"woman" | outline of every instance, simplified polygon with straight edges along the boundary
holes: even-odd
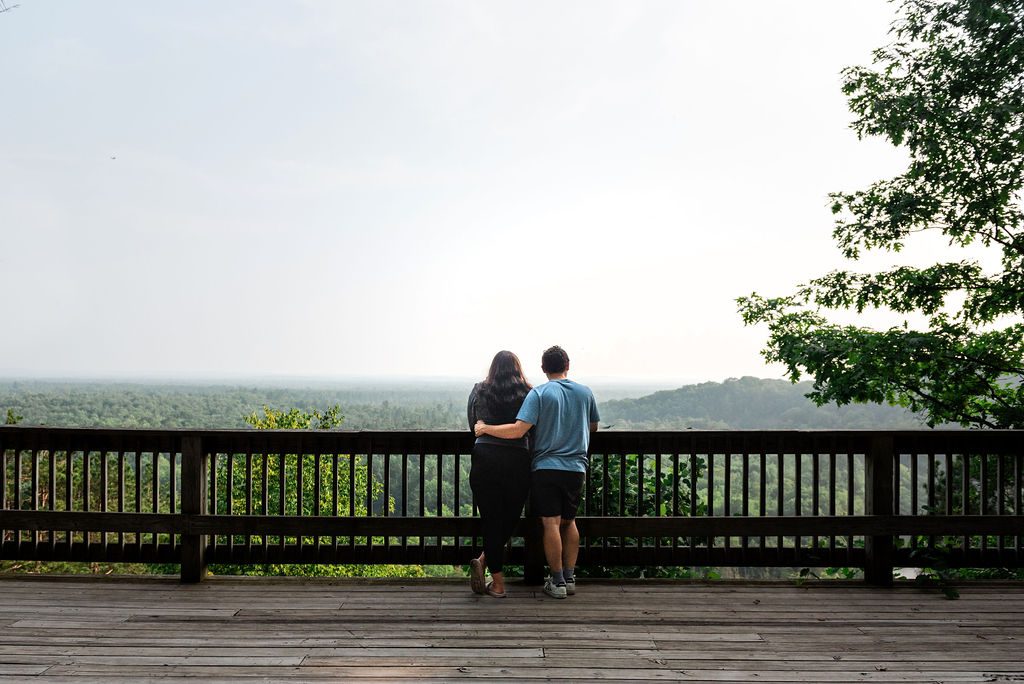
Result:
[[[473,450],[470,482],[481,520],[484,550],[479,557],[471,560],[471,587],[474,592],[500,598],[505,598],[503,567],[505,547],[519,521],[529,491],[530,473],[528,437],[509,440],[488,436],[477,437]],[[478,419],[491,424],[514,423],[519,409],[531,386],[524,376],[519,359],[511,351],[500,351],[494,356],[485,380],[475,385],[469,397],[467,412],[469,428],[472,432]],[[490,568],[492,580],[484,584],[484,568]]]

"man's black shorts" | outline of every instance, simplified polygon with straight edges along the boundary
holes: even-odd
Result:
[[[559,470],[544,469],[533,471],[531,481],[530,506],[530,515],[546,517],[560,516],[567,521],[575,518],[584,481],[585,473]]]

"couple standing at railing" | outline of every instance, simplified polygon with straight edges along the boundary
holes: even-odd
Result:
[[[531,515],[541,518],[544,550],[550,572],[543,589],[548,596],[561,599],[575,593],[574,568],[579,548],[579,534],[574,522],[586,471],[590,433],[597,430],[599,417],[592,390],[568,379],[569,357],[561,347],[555,346],[543,351],[541,367],[549,382],[533,388],[525,378],[517,355],[503,350],[494,356],[485,380],[475,385],[468,400],[468,421],[477,438],[473,449],[470,482],[480,514],[484,551],[470,562],[472,591],[504,599],[504,551],[529,497]],[[485,583],[485,568],[490,570],[492,580]]]

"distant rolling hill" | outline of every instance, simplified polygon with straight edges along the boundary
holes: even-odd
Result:
[[[835,405],[817,406],[805,396],[811,389],[811,382],[793,384],[784,380],[745,377],[721,382],[708,382],[655,393],[637,398],[606,401],[600,404],[602,425],[611,425],[611,429],[774,429],[859,429],[863,428],[914,429],[925,427],[922,419],[900,407],[871,404],[857,404],[840,407]]]

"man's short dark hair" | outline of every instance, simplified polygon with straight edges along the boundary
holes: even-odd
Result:
[[[567,353],[561,347],[556,345],[549,348],[543,352],[542,359],[542,370],[547,374],[555,374],[564,372],[568,369],[569,363],[569,358]]]

